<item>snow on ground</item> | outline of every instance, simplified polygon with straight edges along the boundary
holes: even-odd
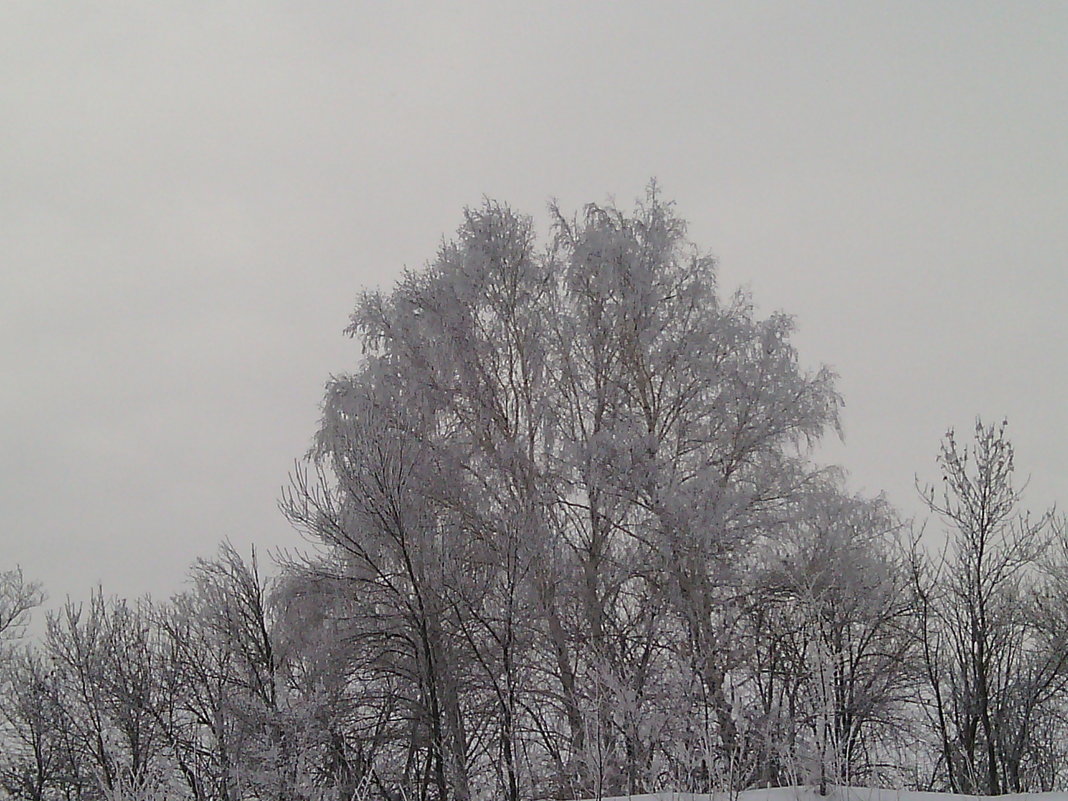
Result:
[[[945,793],[904,791],[871,788],[839,787],[829,788],[826,796],[820,796],[816,788],[805,786],[751,790],[735,794],[722,793],[704,794],[666,792],[598,799],[601,801],[964,801],[993,797],[981,796],[956,795]],[[1006,795],[997,796],[997,801],[1068,801],[1068,793],[1062,792]]]

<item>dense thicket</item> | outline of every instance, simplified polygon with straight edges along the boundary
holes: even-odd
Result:
[[[881,499],[851,495],[837,470],[814,465],[810,448],[838,422],[833,373],[799,366],[788,316],[757,317],[748,294],[720,295],[713,260],[693,248],[672,208],[652,190],[633,213],[591,205],[576,219],[554,210],[551,242],[539,246],[529,219],[493,202],[467,212],[459,232],[423,271],[407,273],[391,292],[362,295],[347,331],[364,345],[359,365],[327,386],[321,426],[281,502],[283,511],[314,547],[270,576],[229,546],[193,567],[189,590],[169,601],[129,603],[99,595],[49,616],[43,641],[3,649],[1,785],[12,798],[371,799],[532,799],[811,783],[879,783],[980,792],[1049,789],[1064,778],[1063,725],[1068,674],[1068,558],[1057,518],[1021,516],[1005,428],[977,425],[975,445],[942,444],[943,490],[924,494],[949,536],[945,551],[925,552]],[[14,572],[0,580],[0,635],[15,635],[40,592]]]

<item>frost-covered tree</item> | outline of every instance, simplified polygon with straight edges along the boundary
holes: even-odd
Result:
[[[0,756],[0,786],[12,797],[40,801],[58,796],[72,773],[72,746],[67,729],[61,689],[54,673],[40,654],[28,649],[15,653],[4,668],[4,691],[0,696],[0,718],[3,722],[2,752]]]
[[[656,566],[655,590],[668,599],[685,636],[684,655],[696,669],[697,706],[711,714],[719,759],[737,762],[742,744],[732,703],[731,673],[737,663],[731,631],[737,621],[740,554],[790,520],[792,500],[814,477],[803,450],[837,421],[838,400],[830,371],[804,372],[789,341],[793,322],[783,314],[757,319],[750,298],[742,292],[724,302],[716,291],[714,262],[685,240],[685,227],[654,190],[633,216],[590,205],[581,221],[567,222],[558,214],[557,241],[565,257],[566,337],[560,341],[565,383],[579,397],[568,404],[579,411],[578,468],[585,484],[578,501],[589,509],[589,542],[605,549],[627,549],[642,563]],[[602,568],[595,560],[589,572],[597,576]]]
[[[756,732],[768,735],[762,744],[759,780],[779,784],[812,781],[825,790],[827,785],[879,780],[888,753],[907,730],[907,708],[919,685],[918,648],[912,625],[913,616],[905,551],[896,540],[900,525],[883,499],[870,500],[845,494],[832,480],[801,499],[801,511],[790,535],[770,541],[751,577],[757,587],[747,620],[753,643],[754,690],[760,714],[751,723]]]
[[[1068,752],[1068,540],[1063,519],[1021,516],[1005,428],[977,425],[975,445],[960,447],[950,433],[942,447],[943,488],[924,497],[947,526],[949,544],[940,559],[897,546],[898,519],[884,501],[850,494],[839,470],[814,465],[810,448],[839,422],[834,374],[800,366],[788,315],[760,316],[747,292],[721,293],[715,261],[687,240],[686,226],[653,185],[633,211],[591,204],[572,217],[551,206],[551,237],[539,243],[531,219],[493,201],[465,211],[460,229],[422,270],[408,272],[390,289],[360,295],[347,332],[363,346],[357,365],[328,383],[318,430],[280,505],[314,547],[270,576],[227,544],[193,566],[188,589],[165,603],[94,597],[52,613],[42,645],[12,647],[40,593],[16,571],[0,577],[0,797],[105,801],[164,798],[197,801],[432,801],[599,797],[665,790],[705,792],[771,785],[902,782],[978,793],[1044,789],[1064,780]]]
[[[402,686],[394,713],[418,733],[395,781],[423,794],[432,785],[440,797],[465,797],[471,792],[472,768],[503,764],[501,792],[519,797],[518,689],[521,674],[519,616],[531,601],[526,580],[536,549],[545,546],[544,454],[545,382],[544,295],[549,287],[534,251],[528,221],[493,205],[481,213],[470,212],[459,242],[444,245],[436,263],[422,275],[409,274],[391,296],[366,294],[354,314],[351,332],[364,338],[369,353],[363,371],[334,381],[329,390],[315,451],[321,470],[313,487],[302,473],[285,505],[290,517],[333,549],[336,580],[352,587],[369,619],[362,641],[377,644],[388,654],[378,667]]]
[[[12,570],[0,572],[0,661],[4,657],[11,642],[21,637],[24,632],[31,610],[40,605],[45,598],[39,583],[27,581],[19,567]]]
[[[157,716],[169,691],[161,682],[159,651],[149,603],[107,598],[98,589],[86,605],[68,601],[62,609],[48,615],[47,632],[42,655],[58,688],[63,727],[70,734],[70,751],[68,785],[76,789],[78,797],[102,798],[121,784],[139,786],[153,782],[170,767]]]
[[[838,402],[829,370],[804,371],[790,343],[792,323],[784,314],[760,320],[745,293],[723,300],[716,290],[714,262],[686,241],[684,224],[653,187],[633,214],[594,205],[570,220],[554,208],[554,235],[548,247],[538,247],[530,220],[495,202],[467,212],[462,228],[423,271],[408,273],[390,293],[368,292],[358,303],[349,332],[363,341],[364,361],[356,371],[330,382],[310,464],[299,470],[283,505],[290,518],[327,549],[318,576],[349,596],[345,608],[361,648],[379,653],[363,676],[394,683],[399,703],[382,713],[396,721],[397,740],[389,779],[398,790],[442,798],[521,797],[536,793],[642,792],[667,771],[697,769],[696,742],[710,746],[704,757],[736,763],[744,750],[732,697],[743,657],[731,638],[743,605],[735,557],[789,523],[794,498],[814,477],[805,449],[836,421]],[[706,721],[699,727],[671,728],[680,716]]]

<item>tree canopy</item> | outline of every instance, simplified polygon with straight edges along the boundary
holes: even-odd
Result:
[[[734,790],[768,785],[869,783],[976,793],[1049,789],[1065,778],[1064,722],[1068,717],[1068,539],[1059,517],[1022,514],[1007,429],[977,423],[972,446],[946,435],[938,461],[945,481],[922,495],[950,538],[944,552],[930,552],[885,500],[849,492],[840,469],[815,463],[813,446],[838,429],[841,401],[831,369],[802,367],[787,314],[759,315],[748,292],[723,293],[714,260],[687,239],[685,224],[653,184],[633,211],[592,204],[570,217],[552,205],[550,235],[539,240],[530,218],[492,200],[464,212],[461,227],[424,268],[407,272],[391,289],[361,294],[345,331],[361,345],[351,369],[328,381],[318,428],[279,505],[312,547],[271,574],[227,544],[192,567],[190,589],[165,602],[94,597],[50,613],[41,642],[19,642],[27,616],[42,596],[18,571],[0,574],[0,792],[19,799],[278,801],[569,799],[648,792]]]

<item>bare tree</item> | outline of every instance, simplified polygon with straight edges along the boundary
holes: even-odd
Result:
[[[26,581],[20,568],[0,573],[0,659],[4,656],[7,644],[23,635],[31,610],[43,602],[45,596],[39,583]]]
[[[1027,760],[1032,758],[1039,709],[1051,696],[1051,690],[1063,683],[1063,667],[1068,653],[1061,646],[1048,651],[1039,647],[1032,608],[1039,563],[1048,550],[1055,520],[1051,512],[1033,518],[1020,509],[1021,491],[1014,486],[1014,450],[1006,435],[1006,423],[988,426],[977,420],[972,445],[959,445],[952,429],[944,438],[938,461],[943,473],[941,488],[927,487],[921,491],[927,505],[948,527],[947,547],[941,559],[925,571],[915,569],[927,676],[931,692],[931,717],[941,743],[943,766],[953,791],[992,794],[1040,789],[1027,775]]]
[[[612,557],[623,552],[650,567],[656,589],[668,599],[685,635],[687,658],[697,671],[699,707],[708,714],[719,742],[718,758],[737,765],[743,743],[731,697],[740,655],[732,645],[741,605],[743,553],[763,536],[789,522],[791,500],[815,477],[801,453],[837,420],[838,399],[830,370],[801,371],[789,341],[793,322],[783,314],[759,321],[745,293],[724,302],[716,294],[714,262],[685,241],[685,225],[659,197],[654,185],[634,216],[590,205],[582,221],[567,222],[558,214],[558,242],[566,254],[571,313],[566,319],[570,354],[564,358],[566,387],[579,387],[569,405],[582,409],[580,452],[587,459],[581,502],[591,515],[584,567],[591,576],[612,576]],[[598,579],[593,579],[585,594],[596,602]],[[640,670],[629,679],[644,683]]]
[[[0,714],[4,723],[3,749],[0,758],[0,784],[11,797],[39,801],[53,797],[69,779],[72,772],[69,744],[64,735],[66,720],[61,689],[46,660],[29,648],[14,654],[5,667],[4,678],[4,691],[0,696]]]

